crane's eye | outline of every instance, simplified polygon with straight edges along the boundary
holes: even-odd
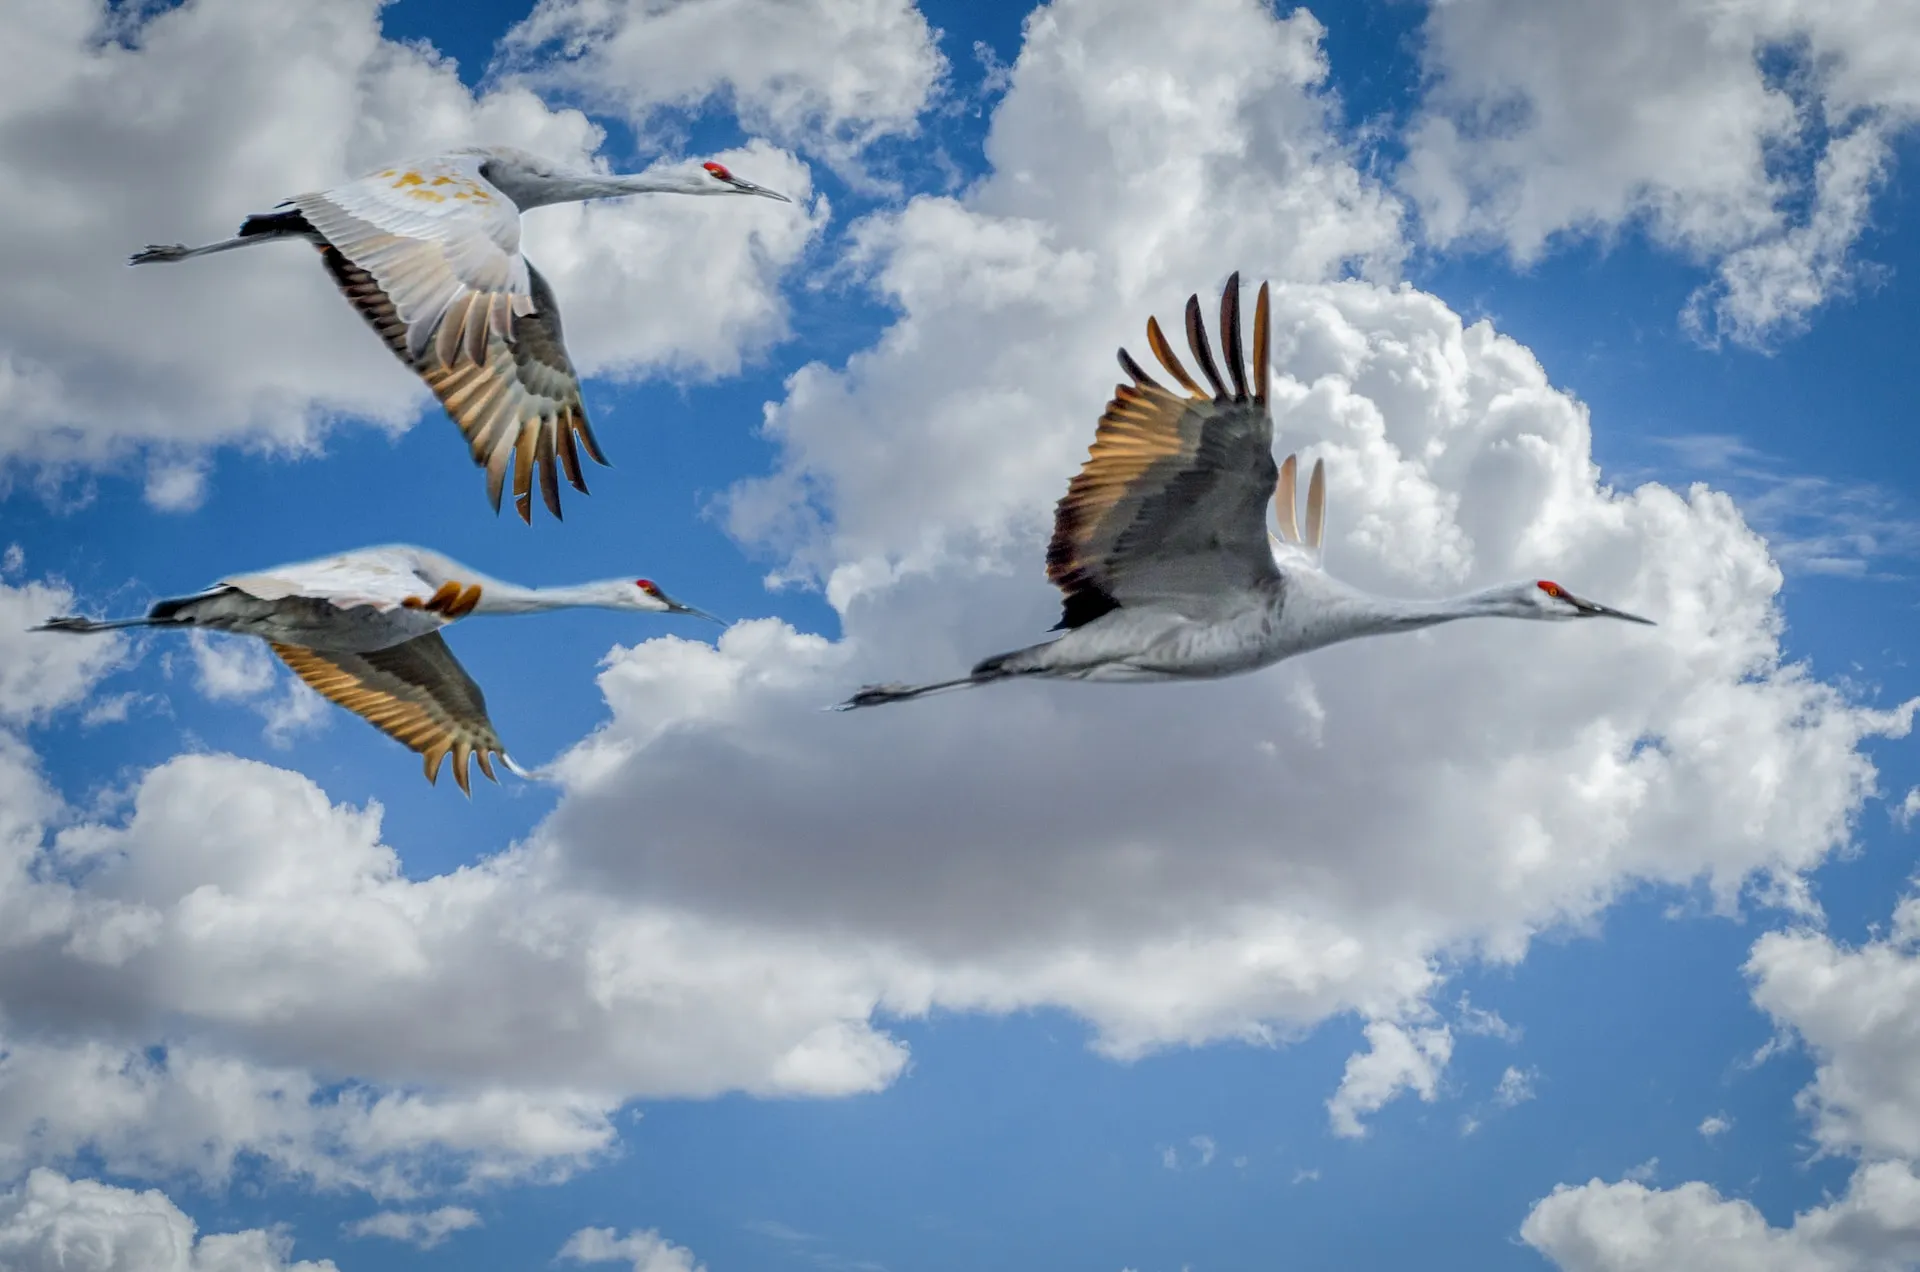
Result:
[[[1563,599],[1565,595],[1564,590],[1557,583],[1543,580],[1536,583],[1540,590],[1557,599]]]
[[[657,595],[659,591],[658,587],[650,580],[644,578],[636,580],[636,586],[644,592],[650,595]]]

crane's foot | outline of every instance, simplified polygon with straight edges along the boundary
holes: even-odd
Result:
[[[186,258],[192,253],[187,246],[180,244],[170,245],[150,245],[130,257],[128,264],[133,265],[160,262],[175,262]]]
[[[907,700],[920,695],[924,691],[905,684],[866,685],[845,701],[829,709],[836,711],[843,711]]]

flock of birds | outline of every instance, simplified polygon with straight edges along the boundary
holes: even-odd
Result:
[[[1064,596],[1059,638],[982,660],[965,676],[924,685],[869,685],[835,708],[846,711],[1022,677],[1109,681],[1169,681],[1234,676],[1331,643],[1474,617],[1651,621],[1578,597],[1550,580],[1531,580],[1434,602],[1369,596],[1324,571],[1325,468],[1317,461],[1307,484],[1304,533],[1298,519],[1297,458],[1275,464],[1269,404],[1269,295],[1263,283],[1254,304],[1251,359],[1244,352],[1238,273],[1222,292],[1219,323],[1224,379],[1196,295],[1185,306],[1186,343],[1204,384],[1195,379],[1151,317],[1147,343],[1178,391],[1155,380],[1122,348],[1118,360],[1132,383],[1116,386],[1086,460],[1057,507],[1046,572]],[[534,480],[551,515],[560,517],[559,477],[585,493],[580,453],[606,464],[589,426],[551,287],[520,251],[520,213],[539,206],[644,193],[784,197],[709,161],[697,172],[613,176],[563,170],[516,149],[480,146],[390,167],[246,218],[235,237],[200,247],[149,246],[130,263],[175,262],[280,239],[310,242],[338,287],[394,354],[428,384],[464,436],[497,513],[511,464],[516,512],[530,522]],[[420,754],[430,783],[450,755],[460,789],[470,792],[470,760],[494,781],[493,756],[515,770],[488,715],[483,694],[446,645],[440,629],[466,617],[584,606],[713,617],[672,598],[646,578],[542,589],[508,585],[425,548],[386,545],[222,579],[202,593],[159,601],[141,618],[53,617],[37,630],[83,634],[125,628],[205,628],[262,638],[308,685]]]

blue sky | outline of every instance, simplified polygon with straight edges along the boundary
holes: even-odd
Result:
[[[1920,451],[1901,426],[1920,387],[1906,350],[1915,300],[1920,27],[1811,3],[1748,16],[1690,2],[1547,10],[1491,0],[1275,9],[1220,0],[1178,23],[1142,0],[1020,5],[803,0],[799,35],[767,1],[338,4],[320,18],[217,0],[137,10],[115,51],[89,5],[63,0],[42,28],[0,18],[0,44],[36,50],[42,87],[0,90],[0,187],[11,224],[0,372],[0,617],[129,612],[227,573],[383,541],[418,542],[529,584],[644,575],[739,626],[586,611],[456,627],[449,635],[521,762],[557,761],[555,782],[428,788],[413,758],[237,641],[63,642],[0,633],[0,1032],[0,1268],[436,1267],[1024,1268],[1894,1269],[1920,1261],[1920,1091],[1905,1060],[1920,1031],[1908,717]],[[1105,398],[1112,348],[1236,268],[1279,285],[1281,436],[1333,469],[1332,569],[1380,591],[1433,595],[1537,573],[1663,621],[1655,635],[1460,628],[1329,651],[1222,686],[1024,686],[846,718],[813,711],[862,681],[932,674],[1035,638],[1052,618],[1039,537]],[[117,265],[143,241],[215,238],[245,212],[388,159],[469,140],[505,140],[626,170],[708,154],[800,197],[794,209],[643,200],[528,216],[528,252],[555,280],[610,467],[557,523],[491,517],[448,427],[292,246],[152,272]],[[457,1215],[443,1240],[404,1231],[433,1212]],[[154,1253],[189,1218],[205,1240]]]

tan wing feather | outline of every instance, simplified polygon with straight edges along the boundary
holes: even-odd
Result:
[[[454,657],[437,631],[394,646],[366,653],[345,653],[270,642],[273,651],[314,690],[372,723],[382,731],[423,756],[426,779],[435,783],[442,761],[451,753],[456,783],[470,795],[469,758],[475,758],[488,779],[497,780],[489,757],[506,753],[487,714],[481,690]]]
[[[1274,499],[1274,505],[1280,537],[1289,544],[1300,544],[1301,538],[1297,517],[1297,456],[1290,453],[1281,464]]]
[[[1317,552],[1322,548],[1325,524],[1325,494],[1324,461],[1317,459],[1309,481],[1307,504],[1305,542],[1307,546]]]
[[[1236,374],[1234,393],[1222,381],[1207,344],[1195,296],[1188,304],[1188,342],[1203,373],[1220,391],[1207,396],[1173,352],[1156,320],[1148,320],[1148,341],[1159,362],[1191,395],[1184,398],[1156,384],[1122,349],[1120,363],[1135,383],[1118,385],[1100,421],[1087,460],[1058,505],[1047,559],[1049,579],[1066,594],[1061,626],[1078,627],[1134,596],[1190,594],[1271,576],[1273,568],[1266,543],[1264,507],[1276,481],[1266,400],[1246,395],[1243,374]],[[1222,309],[1230,371],[1241,367],[1237,273],[1229,279]],[[1265,331],[1269,292],[1262,286],[1256,308],[1256,337]]]
[[[578,380],[564,348],[551,291],[542,276],[528,266],[538,309],[512,320],[510,340],[496,324],[469,325],[469,337],[477,334],[485,355],[479,361],[463,355],[448,363],[433,348],[419,361],[408,350],[408,325],[401,320],[391,298],[369,271],[329,244],[321,244],[321,258],[343,293],[393,352],[428,384],[468,441],[473,461],[487,470],[488,496],[496,512],[500,506],[508,464],[516,459],[514,490],[516,512],[529,521],[534,463],[539,459],[543,502],[557,519],[561,513],[554,462],[557,455],[570,485],[587,492],[575,442],[599,465],[607,462],[588,424]]]

